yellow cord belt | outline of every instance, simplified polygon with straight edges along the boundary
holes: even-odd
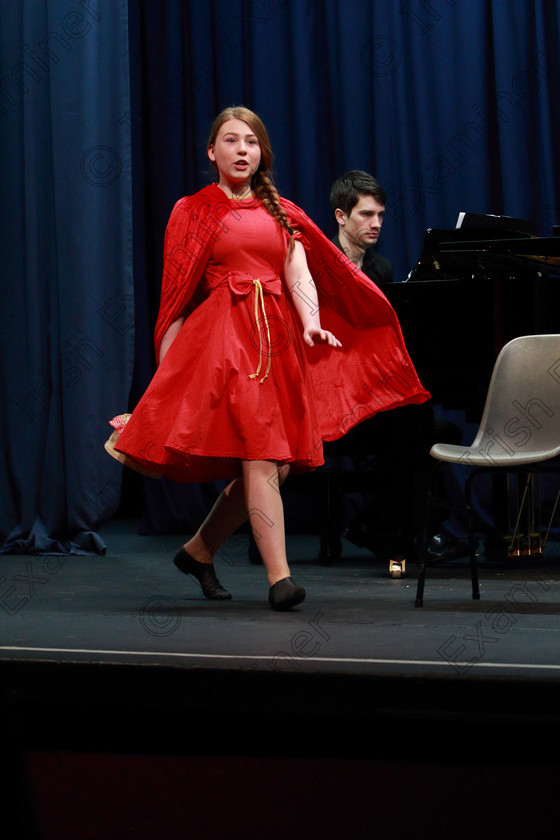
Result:
[[[254,293],[254,309],[255,323],[258,329],[259,343],[259,362],[256,372],[250,375],[249,378],[254,379],[260,376],[263,360],[264,353],[263,348],[263,331],[266,335],[267,349],[266,347],[267,365],[265,375],[259,380],[261,385],[268,376],[270,372],[272,355],[270,330],[264,302],[263,288],[259,278],[253,279]],[[262,320],[259,316],[259,305],[262,312]],[[262,326],[261,319],[264,323],[264,330]]]

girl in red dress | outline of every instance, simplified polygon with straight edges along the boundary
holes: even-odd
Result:
[[[306,592],[292,580],[286,554],[283,509],[280,487],[290,471],[312,470],[323,464],[322,441],[342,436],[351,427],[377,411],[430,398],[419,382],[405,348],[395,314],[381,292],[346,260],[299,208],[279,196],[269,176],[273,156],[266,129],[258,116],[244,107],[223,110],[214,122],[206,151],[218,174],[218,182],[176,203],[166,230],[161,302],[154,338],[159,369],[132,415],[112,420],[115,430],[107,450],[131,467],[179,481],[207,481],[222,478],[231,479],[195,535],[177,553],[173,561],[182,572],[196,576],[207,599],[231,598],[216,577],[212,557],[224,541],[248,519],[268,575],[270,606],[281,611],[303,602]],[[311,274],[306,254],[311,255],[315,280],[323,278],[321,309],[328,311],[332,331],[321,324],[318,287]],[[365,299],[372,310],[364,323]]]

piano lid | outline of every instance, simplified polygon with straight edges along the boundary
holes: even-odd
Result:
[[[496,229],[520,235],[526,234],[530,236],[535,234],[535,221],[528,219],[522,219],[509,216],[490,214],[476,214],[463,211],[459,213],[456,225],[456,229],[465,229],[469,228],[479,230],[492,231]]]
[[[560,237],[537,237],[530,232],[534,224],[528,220],[516,220],[511,217],[483,216],[472,214],[458,214],[461,226],[454,229],[428,229],[425,233],[421,256],[405,281],[430,280],[443,280],[469,277],[483,272],[503,270],[509,272],[516,270],[523,272],[532,266],[560,266]],[[509,229],[508,224],[516,226]],[[477,227],[476,222],[483,226]]]

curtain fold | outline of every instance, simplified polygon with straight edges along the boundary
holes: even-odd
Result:
[[[2,76],[0,102],[1,162],[1,205],[2,300],[0,324],[3,459],[0,468],[2,553],[100,553],[106,549],[95,529],[119,508],[121,469],[103,454],[102,445],[110,430],[106,421],[116,405],[127,403],[132,377],[134,329],[132,251],[130,132],[124,117],[130,108],[127,38],[127,2],[96,0],[70,3],[60,0],[40,0],[0,5]]]
[[[3,552],[76,552],[105,550],[95,529],[133,494],[146,501],[143,528],[188,530],[220,486],[184,488],[127,475],[121,497],[122,468],[102,452],[109,417],[133,407],[155,371],[151,335],[158,307],[164,229],[174,202],[212,180],[204,146],[214,115],[228,104],[244,104],[260,113],[272,138],[277,186],[332,236],[336,229],[328,201],[331,182],[350,168],[372,171],[388,192],[387,212],[379,248],[393,263],[396,280],[404,280],[418,258],[426,228],[453,228],[460,210],[536,219],[538,235],[549,235],[559,220],[560,160],[556,151],[560,78],[558,3],[547,0],[398,0],[35,0],[0,4],[1,251],[0,386],[2,437],[0,524]],[[300,513],[313,528],[309,511]]]

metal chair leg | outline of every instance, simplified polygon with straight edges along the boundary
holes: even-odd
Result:
[[[428,548],[430,537],[432,522],[433,506],[434,506],[432,485],[434,473],[441,466],[437,461],[432,467],[428,480],[428,487],[426,495],[426,503],[424,521],[424,525],[420,549],[420,564],[417,582],[417,587],[415,603],[415,607],[423,607],[423,597],[427,566]]]
[[[423,607],[423,595],[424,591],[425,575],[426,567],[424,562],[422,562],[419,573],[417,583],[417,589],[415,603],[415,607]]]
[[[476,600],[480,599],[480,593],[478,573],[477,544],[474,527],[474,520],[472,500],[472,482],[478,471],[474,470],[466,479],[465,484],[465,496],[467,513],[468,535],[469,540],[470,562],[472,589],[472,598]]]

